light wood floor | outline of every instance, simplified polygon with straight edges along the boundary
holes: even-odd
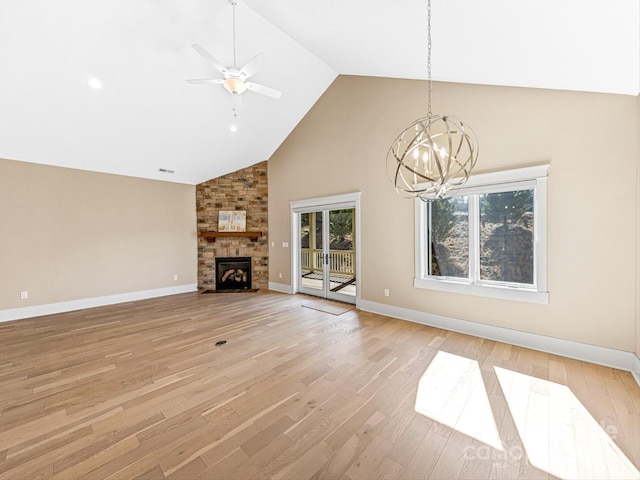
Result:
[[[354,310],[337,316],[300,306],[310,297],[261,292],[228,294],[187,294],[0,324],[0,478],[5,479],[234,479],[407,479],[430,478],[634,478],[640,462],[640,390],[629,373]]]

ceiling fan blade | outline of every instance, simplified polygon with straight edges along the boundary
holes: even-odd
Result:
[[[190,84],[222,84],[224,81],[224,79],[189,79],[185,81]]]
[[[263,53],[259,53],[246,63],[240,70],[239,74],[245,78],[243,79],[247,79],[252,76],[258,71],[259,63],[259,58]]]
[[[280,98],[281,92],[269,87],[251,82],[244,82],[248,89],[254,92],[276,99]]]
[[[228,73],[228,69],[219,61],[199,44],[193,44],[192,46],[199,54],[213,65],[219,71],[224,74]]]

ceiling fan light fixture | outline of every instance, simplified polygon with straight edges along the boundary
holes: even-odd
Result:
[[[256,60],[261,54],[255,56],[241,68],[237,67],[236,56],[235,9],[237,4],[236,0],[228,0],[233,8],[233,66],[225,66],[199,44],[192,44],[193,48],[218,71],[223,74],[224,78],[190,79],[186,81],[191,84],[222,84],[225,89],[233,96],[238,96],[249,90],[262,95],[277,99],[281,97],[281,92],[269,87],[253,82],[246,81],[257,72]]]
[[[245,92],[248,88],[245,83],[241,80],[237,78],[226,78],[222,84],[226,90],[230,93],[234,95],[239,95]]]

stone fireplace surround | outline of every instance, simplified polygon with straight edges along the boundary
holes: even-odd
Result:
[[[252,166],[203,183],[196,186],[196,209],[198,233],[198,286],[202,289],[212,290],[216,288],[216,272],[215,265],[217,257],[251,257],[252,282],[251,289],[268,289],[268,191],[267,162],[262,162]],[[262,236],[254,240],[244,237],[217,237],[212,243],[201,237],[202,232],[218,231],[218,214],[220,210],[246,210],[246,231],[262,232]]]

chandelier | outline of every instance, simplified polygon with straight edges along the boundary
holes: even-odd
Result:
[[[427,65],[428,77],[428,111],[427,116],[414,121],[410,126],[400,133],[391,146],[387,154],[387,172],[397,191],[402,197],[409,198],[417,197],[425,201],[429,201],[453,196],[467,181],[476,163],[478,154],[477,139],[472,129],[457,117],[445,115],[433,115],[431,107],[432,82],[431,73],[431,0],[428,0],[427,17],[428,45]]]

